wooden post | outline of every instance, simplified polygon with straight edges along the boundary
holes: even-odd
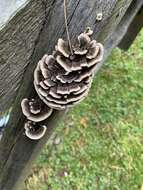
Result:
[[[124,40],[126,37],[127,39],[129,28],[130,28],[132,24],[131,24],[137,14],[140,9],[140,8],[143,4],[143,1],[141,0],[135,0],[137,1],[132,1],[132,2],[127,10],[125,14],[122,18],[121,20],[114,31],[113,31],[111,36],[109,36],[109,38],[107,40],[105,46],[106,44],[105,52],[106,50],[106,57],[110,54],[113,48],[117,46],[122,49],[127,50],[122,46],[121,48],[121,44],[125,43],[124,44],[126,47],[126,39],[124,43]],[[142,23],[140,22],[137,24],[139,25]]]
[[[126,33],[121,41],[118,46],[120,46],[118,47],[124,50],[128,50],[131,45],[135,39],[137,35],[140,31],[143,26],[143,1],[141,0],[140,1],[136,1],[133,3],[134,7],[133,5],[129,11],[131,11],[135,13],[134,9],[135,10],[136,8],[136,14],[134,15],[134,19],[132,19],[132,21],[129,27],[128,28]]]
[[[54,111],[51,117],[43,123],[48,127],[47,133],[44,138],[37,142],[32,141],[25,137],[23,127],[25,119],[21,111],[20,102],[25,97],[30,97],[34,96],[33,79],[33,71],[39,59],[46,53],[50,54],[53,50],[56,43],[59,37],[66,38],[63,11],[63,0],[43,0],[45,1],[37,0],[38,1],[31,0],[27,4],[0,32],[0,83],[1,87],[0,96],[0,112],[7,110],[12,104],[13,110],[10,119],[0,144],[0,190],[22,190],[22,183],[29,173],[34,161],[49,138],[51,134],[61,119],[65,112],[63,111]],[[102,0],[101,1],[95,0],[69,0],[68,8],[69,12],[68,20],[71,38],[73,38],[84,30],[89,25],[94,31],[93,37],[103,43],[104,43],[106,49],[108,42],[116,28],[132,1],[133,0],[106,0],[108,1]],[[98,12],[102,12],[103,16],[102,21],[98,22],[95,20]],[[108,51],[115,46],[113,45],[107,49]]]

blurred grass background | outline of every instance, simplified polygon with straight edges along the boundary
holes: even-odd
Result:
[[[33,173],[31,174],[26,182],[27,190],[143,190],[143,32],[142,30],[136,40],[128,52],[124,52],[118,49],[114,50],[102,69],[96,76],[95,78],[88,98],[79,105],[73,108],[67,115],[65,122],[60,125],[50,142],[43,151],[33,169]]]

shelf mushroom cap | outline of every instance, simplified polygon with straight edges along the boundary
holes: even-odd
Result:
[[[58,51],[66,57],[68,58],[69,57],[71,53],[70,50],[68,43],[64,41],[64,40],[60,38],[58,41],[56,48],[57,50]]]
[[[48,118],[52,113],[53,109],[52,109],[45,105],[44,106],[42,105],[41,107],[41,103],[36,100],[34,100],[30,101],[26,98],[22,100],[21,105],[23,114],[28,118],[26,119],[36,122],[40,122]]]
[[[34,86],[37,93],[39,97],[45,104],[54,109],[61,110],[71,107],[75,105],[86,97],[91,86],[92,79],[97,68],[97,65],[102,61],[104,49],[102,44],[96,42],[96,40],[92,40],[91,37],[92,32],[93,31],[89,30],[79,35],[74,46],[72,46],[73,50],[73,55],[70,51],[68,43],[62,39],[59,39],[57,45],[55,46],[55,50],[52,55],[45,55],[38,63],[34,73]]]
[[[47,130],[47,127],[45,125],[41,125],[36,123],[34,123],[31,121],[27,121],[25,124],[24,128],[25,130],[25,134],[29,139],[34,140],[40,140],[45,134]]]

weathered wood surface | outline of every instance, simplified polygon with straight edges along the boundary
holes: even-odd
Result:
[[[134,19],[132,19],[132,21],[130,25],[127,30],[127,31],[119,45],[120,48],[124,50],[128,50],[131,45],[140,31],[143,26],[143,0],[139,0],[141,1],[137,3],[139,4],[136,4],[136,8],[138,11],[138,13],[137,11],[135,16],[134,14]],[[135,8],[133,6],[132,8],[132,12]]]
[[[23,128],[24,118],[21,112],[20,103],[22,98],[32,96],[34,95],[33,87],[32,83],[33,79],[33,71],[38,61],[44,53],[51,53],[59,37],[65,38],[65,29],[63,11],[63,0],[57,0],[33,1],[35,0],[29,2],[25,8],[17,15],[10,22],[0,33],[0,78],[0,82],[2,86],[0,94],[0,103],[2,111],[6,109],[13,103],[13,109],[10,120],[0,144],[0,190],[20,190],[21,186],[20,182],[27,176],[33,162],[48,139],[51,133],[56,126],[56,123],[60,121],[62,115],[64,115],[64,112],[55,111],[48,121],[43,122],[48,126],[47,134],[41,141],[33,142],[23,135]],[[94,38],[104,43],[106,48],[109,39],[110,39],[117,26],[120,22],[132,0],[119,0],[121,1],[113,0],[70,0],[68,8],[69,12],[69,16],[68,20],[71,37],[73,38],[78,34],[84,30],[86,26],[91,26],[94,31]],[[103,14],[103,19],[100,23],[96,21],[96,14],[101,10]],[[5,105],[7,101],[7,107]]]
[[[116,28],[113,32],[111,36],[107,39],[105,46],[106,56],[105,58],[109,56],[108,55],[112,52],[111,51],[114,47],[119,46],[121,49],[121,44],[120,42],[124,43],[125,46],[124,40],[124,36],[128,35],[128,29],[131,27],[132,23],[132,22],[136,16],[138,12],[143,4],[143,1],[141,0],[135,0],[137,1],[132,1],[132,2],[126,12],[124,16],[121,20],[119,24],[118,24]],[[142,22],[143,24],[143,19]],[[140,26],[140,23],[139,24]]]
[[[22,80],[23,74],[27,65],[28,65],[35,47],[36,41],[38,38],[41,30],[43,26],[43,22],[45,21],[45,5],[41,3],[43,2],[41,0],[37,1],[32,0],[28,3],[25,8],[18,13],[17,14],[14,19],[11,20],[8,25],[5,26],[0,32],[0,88],[0,113],[5,112],[11,105],[13,101],[21,80]],[[50,2],[49,4],[49,9],[50,7]]]

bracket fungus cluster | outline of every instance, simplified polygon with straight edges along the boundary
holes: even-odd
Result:
[[[33,99],[29,100],[26,98],[24,99],[23,99],[21,103],[22,111],[24,115],[27,119],[27,122],[25,124],[24,129],[25,127],[25,132],[26,136],[33,140],[37,140],[42,138],[46,132],[47,127],[42,125],[38,122],[40,122],[47,119],[52,113],[53,109],[52,109],[44,104],[40,99]]]
[[[34,72],[34,86],[39,98],[40,103],[36,100],[29,101],[27,98],[22,101],[22,107],[23,113],[27,118],[29,120],[35,122],[39,122],[45,119],[51,115],[52,109],[61,110],[71,107],[83,100],[87,95],[91,86],[92,80],[93,77],[98,64],[102,61],[104,49],[102,44],[95,41],[91,39],[92,32],[94,31],[88,30],[79,35],[72,47],[67,42],[62,39],[59,39],[57,45],[55,46],[55,50],[52,55],[44,55],[42,59],[38,63],[36,68]],[[45,104],[41,106],[41,101]]]
[[[102,61],[103,55],[103,48],[102,44],[98,43],[90,38],[89,34],[85,32],[79,35],[76,43],[72,48],[73,54],[71,54],[70,48],[67,42],[61,39],[59,39],[54,51],[52,55],[45,55],[38,63],[34,73],[34,83],[35,89],[39,96],[42,101],[48,106],[54,109],[60,110],[65,109],[72,106],[76,104],[85,98],[88,93],[97,64]]]

